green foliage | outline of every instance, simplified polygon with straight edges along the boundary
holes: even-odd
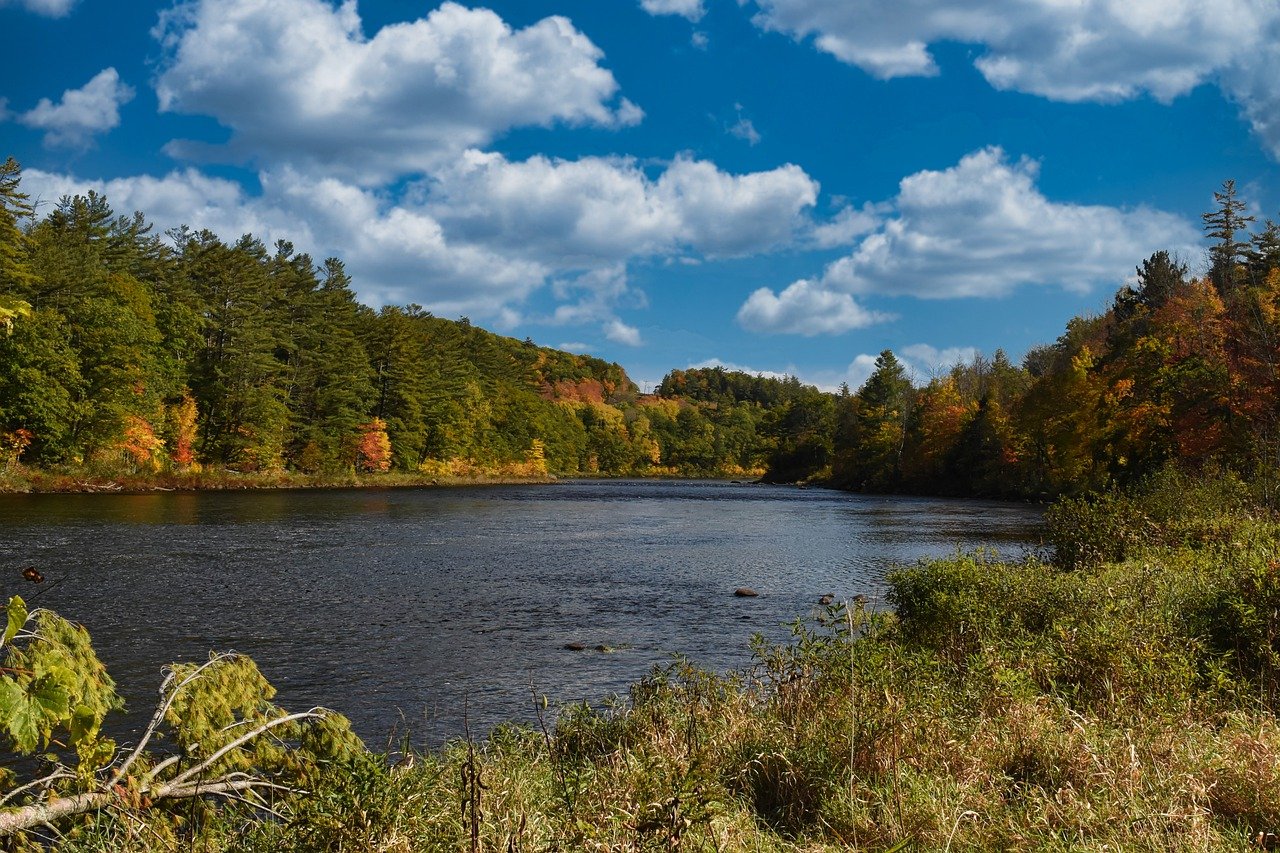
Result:
[[[93,761],[100,756],[104,742],[98,741],[98,731],[105,714],[123,707],[112,682],[91,646],[87,630],[43,609],[30,614],[21,597],[13,596],[7,606],[7,624],[0,647],[0,661],[4,665],[0,677],[0,723],[14,751],[27,754],[42,750],[70,748],[91,765],[84,769],[94,770]],[[57,743],[53,738],[58,731],[66,733]]]
[[[365,753],[343,716],[318,710],[292,715],[270,704],[274,690],[247,657],[214,654],[205,665],[175,664],[168,670],[157,715],[132,751],[118,750],[114,742],[100,734],[106,715],[123,707],[111,678],[94,652],[86,630],[44,609],[29,614],[21,598],[13,597],[8,604],[0,656],[0,739],[27,760],[15,766],[35,777],[25,781],[6,767],[0,782],[0,837],[21,837],[22,831],[105,810],[142,812],[162,801],[234,795],[227,814],[256,815],[267,809],[278,816],[288,811],[300,785],[319,780],[327,767]],[[212,802],[205,800],[181,810],[147,813],[153,839],[164,838],[196,814],[218,816]],[[120,850],[113,816],[70,836]],[[154,738],[168,738],[184,761],[175,766],[178,756],[143,751]],[[129,833],[139,817],[131,816],[123,822]],[[271,791],[272,806],[256,792]]]

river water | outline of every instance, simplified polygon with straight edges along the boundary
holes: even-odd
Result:
[[[235,650],[252,656],[279,691],[277,702],[290,710],[322,705],[346,713],[371,745],[380,745],[394,729],[429,747],[470,727],[479,733],[501,720],[535,720],[534,692],[557,702],[603,700],[679,653],[716,672],[747,667],[752,634],[783,640],[787,622],[814,612],[820,595],[865,595],[882,606],[884,572],[893,566],[982,547],[1016,558],[1036,544],[1039,510],[1015,504],[856,495],[815,489],[716,482],[572,481],[549,485],[422,489],[0,496],[0,595],[18,594],[86,625],[137,721],[149,716],[165,662],[204,659],[210,650]],[[36,566],[47,579],[38,586],[21,578],[24,566]],[[733,596],[743,585],[760,593],[753,599]]]

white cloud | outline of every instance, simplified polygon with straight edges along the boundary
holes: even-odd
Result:
[[[844,383],[853,391],[858,390],[874,371],[878,354],[859,354],[842,370],[800,371],[793,365],[781,371],[763,370],[715,358],[688,365],[687,369],[719,368],[767,378],[783,380],[795,377],[805,384],[811,385],[827,392],[836,393]],[[935,375],[959,363],[969,363],[979,352],[974,347],[952,347],[940,349],[928,344],[920,343],[903,347],[901,351],[895,351],[896,356],[914,382],[922,384]]]
[[[977,348],[971,346],[951,347],[940,349],[926,343],[919,343],[904,347],[895,354],[905,366],[912,377],[918,384],[947,371],[958,364],[969,364],[978,354]]]
[[[852,254],[829,265],[822,278],[823,286],[854,294],[883,294],[938,298],[1004,295],[1023,285],[1050,285],[1084,293],[1100,283],[1118,284],[1133,266],[1133,259],[1162,248],[1181,249],[1198,245],[1199,231],[1179,216],[1142,207],[1129,210],[1105,206],[1067,204],[1050,201],[1037,189],[1038,164],[1027,159],[1011,163],[1001,148],[991,147],[969,154],[948,170],[919,172],[904,179],[893,205],[896,215],[860,242]]]
[[[680,157],[672,164],[656,183],[655,195],[663,204],[679,210],[682,228],[673,238],[708,256],[739,256],[761,253],[792,242],[798,230],[807,224],[805,214],[816,202],[819,185],[798,166],[789,164],[768,171],[734,175],[721,171],[713,163]]]
[[[848,294],[833,291],[807,280],[799,280],[776,295],[767,288],[761,288],[752,293],[737,314],[737,321],[747,329],[770,334],[798,334],[806,336],[837,334],[864,327],[890,319],[888,315],[868,310],[859,304]]]
[[[970,363],[979,353],[973,346],[940,348],[924,343],[917,343],[894,350],[895,355],[911,380],[917,385],[924,385],[933,377],[960,363]],[[846,384],[855,393],[874,372],[879,355],[863,353],[856,356],[843,371],[834,372],[822,371],[815,372],[808,381],[825,391],[838,391],[841,384]]]
[[[568,352],[578,354],[587,354],[593,352],[595,348],[588,344],[580,342],[567,342],[558,344],[556,348]]]
[[[752,146],[759,145],[760,141],[760,132],[755,130],[755,124],[751,123],[751,119],[741,116],[737,119],[737,123],[729,128],[730,136],[736,136],[736,137]]]
[[[1275,72],[1280,66],[1280,5],[1272,0],[1080,0],[976,0],[962,4],[940,0],[887,3],[862,0],[757,0],[756,25],[801,39],[812,37],[817,48],[878,77],[927,76],[940,72],[928,47],[941,42],[962,42],[984,46],[974,63],[990,84],[999,89],[1031,93],[1062,101],[1121,101],[1148,94],[1165,103],[1206,82],[1218,83],[1241,104],[1243,112],[1278,157],[1280,153]]]
[[[431,187],[430,209],[451,231],[472,240],[550,262],[586,266],[648,255],[675,255],[688,250],[715,257],[754,254],[792,242],[807,223],[807,213],[816,201],[818,186],[801,168],[789,164],[770,171],[736,175],[723,172],[712,163],[679,157],[654,179],[648,176],[633,159],[588,157],[569,162],[538,156],[514,163],[499,154],[471,151],[454,167],[440,171]]]
[[[841,377],[837,386],[842,383],[847,385],[850,389],[856,392],[874,372],[878,356],[869,354],[858,354],[848,366]]]
[[[767,370],[761,370],[739,364],[724,361],[718,358],[710,358],[695,364],[690,364],[686,369],[701,369],[718,368],[731,372],[739,372],[763,378],[784,380],[797,375],[793,368],[783,372]]]
[[[1241,107],[1243,114],[1250,123],[1255,133],[1264,140],[1273,156],[1280,160],[1280,87],[1276,82],[1280,77],[1280,34],[1276,34],[1270,46],[1246,58],[1242,58],[1224,77],[1224,87],[1228,93]]]
[[[709,46],[710,42],[709,37],[705,32],[699,31],[695,31],[690,38],[691,46],[699,50],[706,50]]]
[[[899,195],[883,210],[892,211],[873,232],[863,237],[852,253],[829,264],[821,276],[796,282],[777,295],[764,288],[751,295],[738,314],[742,324],[760,331],[805,334],[834,334],[876,321],[875,315],[858,306],[853,298],[872,294],[926,298],[998,297],[1026,285],[1055,286],[1083,293],[1100,284],[1119,285],[1131,271],[1134,261],[1164,247],[1191,256],[1199,239],[1198,229],[1176,215],[1141,207],[1130,210],[1103,206],[1056,203],[1045,197],[1036,186],[1037,164],[1026,159],[1011,163],[1002,150],[993,146],[970,154],[948,170],[919,172],[902,180]]]
[[[641,335],[637,328],[630,326],[615,318],[604,325],[603,332],[610,341],[632,347],[640,347],[643,343]]]
[[[881,224],[883,211],[870,203],[858,209],[848,206],[841,208],[832,219],[815,227],[812,234],[813,243],[820,248],[832,248],[852,245],[860,237],[874,230]]]
[[[113,129],[120,124],[119,107],[135,97],[135,90],[121,81],[115,67],[109,67],[100,72],[81,88],[64,90],[61,100],[56,104],[47,98],[42,98],[34,108],[18,116],[17,120],[26,126],[45,131],[45,144],[77,147],[86,145],[93,135]]]
[[[0,8],[11,5],[16,5],[25,9],[30,12],[49,17],[65,17],[76,4],[78,0],[0,0]]]
[[[618,83],[600,63],[604,54],[564,17],[549,17],[516,31],[493,12],[446,2],[423,18],[382,28],[370,38],[363,34],[355,0],[336,8],[321,0],[192,0],[163,15],[156,32],[166,54],[155,85],[162,110],[213,116],[233,131],[224,149],[187,142],[170,145],[171,154],[322,168],[346,178],[376,183],[401,175],[427,172],[470,146],[483,145],[513,127],[564,124],[616,127],[638,123],[643,113],[629,101],[617,98]]]
[[[705,8],[702,0],[641,0],[642,8],[651,15],[679,15],[695,22],[701,19],[705,14]]]

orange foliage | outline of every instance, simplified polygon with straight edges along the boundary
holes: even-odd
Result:
[[[0,460],[8,467],[16,463],[34,438],[33,432],[20,428],[12,432],[0,432]]]
[[[148,421],[136,415],[128,415],[125,420],[125,427],[122,439],[117,447],[122,450],[133,464],[158,469],[157,454],[165,447],[165,442],[156,435],[154,429]]]
[[[170,457],[174,465],[181,469],[189,468],[195,464],[194,444],[196,437],[198,412],[195,402],[189,391],[184,393],[182,400],[169,408],[168,415],[171,446]]]
[[[361,433],[357,449],[357,466],[361,471],[382,473],[389,470],[392,457],[391,444],[386,431],[387,425],[385,421],[379,418],[374,418],[370,422],[359,427]]]
[[[603,403],[608,389],[599,380],[591,379],[586,379],[575,382],[570,380],[559,380],[551,384],[543,386],[542,395],[544,399],[556,401]]]

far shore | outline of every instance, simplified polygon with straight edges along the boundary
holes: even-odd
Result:
[[[0,494],[145,494],[163,492],[329,489],[374,489],[536,484],[556,483],[559,478],[549,475],[478,474],[465,476],[431,475],[403,472],[379,474],[311,475],[296,472],[250,473],[227,471],[190,473],[126,474],[115,476],[77,472],[53,472],[25,469],[0,473]]]
[[[632,474],[624,477],[586,473],[559,476],[548,474],[529,475],[506,472],[478,472],[459,475],[408,472],[329,474],[307,474],[296,472],[251,473],[222,470],[218,471],[103,474],[71,470],[51,471],[19,467],[6,471],[0,470],[0,494],[146,494],[164,492],[245,491],[249,490],[380,489],[515,485],[547,485],[567,480],[709,480],[748,484],[760,482],[760,473],[692,474],[665,473],[644,475]]]

